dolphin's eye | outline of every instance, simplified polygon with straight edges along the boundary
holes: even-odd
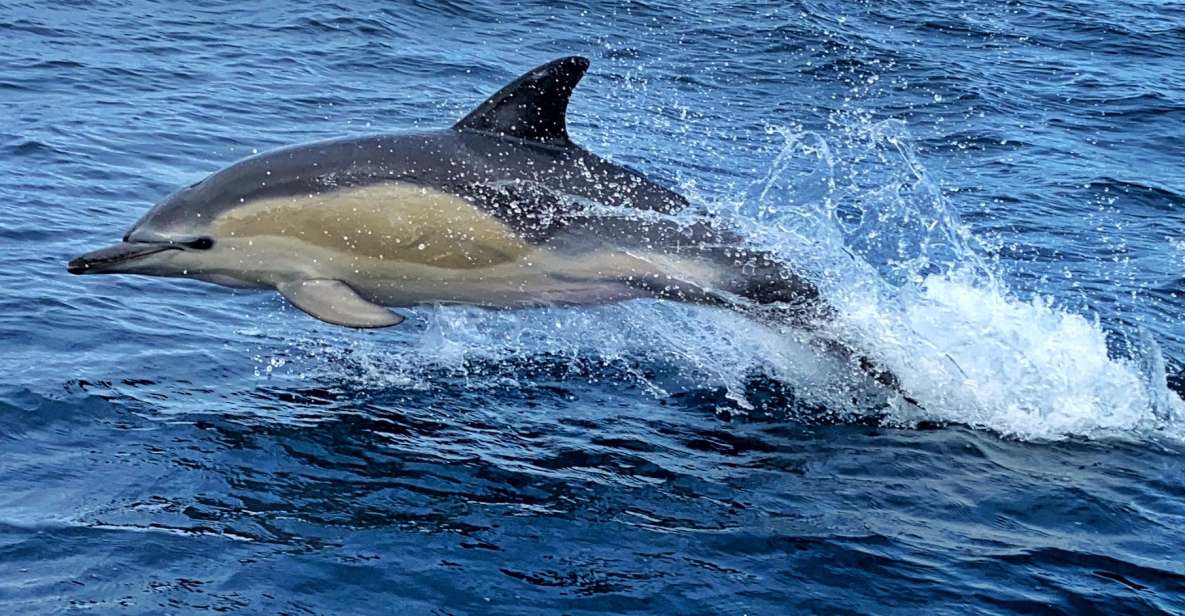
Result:
[[[185,247],[201,250],[206,250],[212,248],[214,241],[211,237],[200,237],[185,243]]]

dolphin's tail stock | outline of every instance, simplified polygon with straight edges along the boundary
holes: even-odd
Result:
[[[715,296],[717,304],[737,311],[758,322],[774,328],[790,326],[817,333],[823,324],[836,317],[837,311],[822,296],[816,285],[768,255],[761,255],[749,275],[733,287],[729,293]],[[876,382],[890,389],[911,405],[922,408],[919,402],[903,388],[896,374],[842,341],[827,337],[818,337],[818,342],[825,350],[846,360]]]
[[[788,304],[780,303],[760,304],[746,302],[742,304],[733,303],[729,307],[758,322],[773,328],[791,326],[811,332],[818,332],[822,323],[830,316],[834,316],[835,312],[833,308],[820,298],[814,298],[809,309],[804,310],[801,304]],[[875,381],[900,396],[906,402],[918,408],[923,408],[916,398],[903,388],[896,374],[847,344],[833,338],[820,336],[814,340],[822,349],[843,359]]]
[[[774,329],[790,327],[814,333],[821,332],[823,323],[836,318],[837,310],[827,302],[815,284],[772,255],[762,251],[729,247],[737,238],[722,236],[731,241],[705,245],[691,242],[692,248],[682,247],[694,255],[717,263],[722,271],[730,273],[708,285],[688,272],[666,263],[666,275],[657,278],[631,277],[626,283],[647,290],[656,297],[732,310]],[[903,389],[897,375],[841,341],[819,335],[816,339],[824,351],[838,355],[880,384],[901,396],[906,402],[921,408],[917,400]],[[704,230],[699,228],[700,236],[693,236],[702,241]],[[708,236],[719,240],[721,236]]]
[[[860,370],[882,385],[899,395],[903,400],[919,409],[923,408],[916,398],[904,389],[895,373],[879,365],[869,358],[841,342],[827,338],[824,342],[830,350],[844,357],[849,358],[857,364]]]

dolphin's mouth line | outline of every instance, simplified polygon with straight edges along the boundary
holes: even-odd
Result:
[[[80,255],[68,262],[67,267],[68,272],[74,274],[101,273],[112,266],[169,250],[181,250],[182,246],[171,244],[143,243],[134,242],[125,242]]]

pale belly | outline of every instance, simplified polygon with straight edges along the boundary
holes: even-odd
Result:
[[[550,277],[529,276],[516,278],[493,278],[482,280],[448,280],[435,282],[424,280],[384,280],[346,281],[363,296],[376,303],[393,307],[433,304],[458,304],[494,308],[521,308],[558,305],[592,305],[609,303],[650,296],[647,291],[615,280],[567,280]]]
[[[393,307],[429,304],[461,304],[495,308],[519,308],[552,305],[579,305],[602,304],[650,296],[644,285],[630,284],[640,280],[650,280],[662,276],[651,264],[623,253],[600,253],[561,258],[551,255],[537,253],[519,261],[486,268],[458,270],[403,264],[345,273],[343,279],[365,297],[377,303]]]
[[[715,267],[696,261],[682,261],[664,254],[631,251],[607,246],[599,250],[567,255],[539,247],[506,262],[480,267],[446,267],[349,253],[283,239],[258,237],[225,242],[217,263],[207,260],[199,277],[221,284],[273,288],[284,282],[302,279],[331,279],[343,281],[368,300],[393,308],[430,304],[463,304],[494,308],[518,308],[551,305],[601,304],[652,296],[666,284],[689,284],[711,288],[721,279]]]
[[[563,252],[527,242],[494,217],[457,196],[409,184],[387,183],[310,195],[265,199],[228,211],[212,225],[218,237],[217,254],[206,254],[194,269],[211,281],[233,280],[250,286],[271,287],[296,280],[331,279],[343,281],[371,302],[393,307],[448,303],[508,308],[543,305],[598,304],[654,295],[669,280],[692,286],[714,286],[719,276],[714,267],[700,262],[681,262],[668,255],[637,251],[607,244],[592,248],[585,241],[579,252]]]

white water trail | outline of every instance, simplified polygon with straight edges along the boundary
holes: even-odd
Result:
[[[430,389],[443,378],[495,393],[533,385],[521,367],[546,362],[578,379],[614,378],[660,399],[680,390],[722,388],[740,412],[751,408],[749,388],[756,373],[787,383],[806,406],[827,408],[827,416],[809,419],[871,418],[906,428],[922,421],[961,423],[1023,440],[1185,438],[1185,405],[1165,384],[1164,361],[1150,336],[1134,342],[1130,358],[1113,356],[1100,321],[1060,309],[1049,297],[1021,300],[1002,282],[979,239],[960,223],[955,209],[915,157],[903,123],[855,120],[825,137],[805,130],[777,129],[786,142],[764,179],[733,202],[699,204],[737,225],[753,243],[810,273],[840,315],[824,331],[898,375],[903,389],[921,402],[920,408],[905,403],[835,357],[815,350],[803,333],[777,333],[730,312],[650,301],[592,308],[494,312],[456,307],[422,311],[427,328],[367,337],[344,334],[334,340],[311,338],[283,353],[319,359],[288,363],[284,370],[318,378],[349,379],[366,388]],[[264,354],[257,360],[270,375],[277,359]]]
[[[1107,334],[1098,319],[1067,312],[1039,294],[1026,301],[1018,298],[995,272],[977,238],[960,223],[954,207],[925,172],[911,148],[905,125],[890,121],[876,123],[852,121],[830,142],[814,132],[778,129],[786,143],[768,175],[736,209],[738,221],[760,245],[812,270],[841,316],[828,325],[829,332],[898,375],[904,390],[920,401],[921,408],[908,405],[893,406],[885,421],[908,426],[921,420],[962,423],[1022,439],[1183,437],[1185,403],[1166,386],[1164,362],[1159,348],[1146,332],[1131,345],[1132,357],[1118,357],[1108,349]]]

